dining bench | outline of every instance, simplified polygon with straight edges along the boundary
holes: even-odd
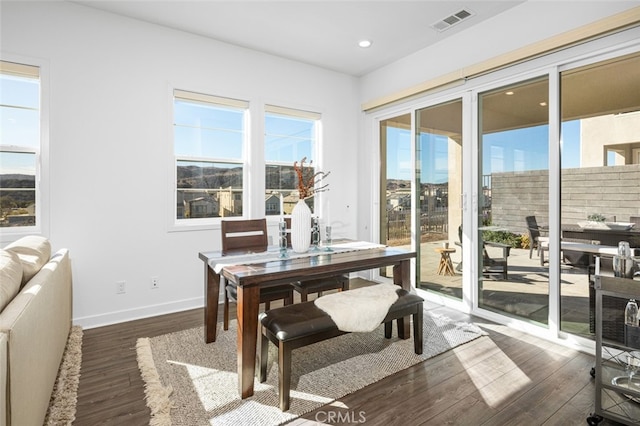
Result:
[[[340,330],[329,314],[317,307],[313,301],[283,306],[259,314],[262,332],[259,341],[258,359],[259,371],[259,382],[265,382],[267,378],[268,350],[269,340],[278,347],[278,355],[279,383],[278,388],[280,410],[285,411],[289,410],[290,400],[292,350],[349,333],[345,331]],[[414,344],[414,350],[416,354],[423,354],[423,304],[424,300],[420,297],[403,289],[397,288],[398,299],[390,307],[383,321],[385,338],[391,338],[393,320],[397,320],[398,335],[402,340],[411,337],[405,334],[405,318],[412,316],[413,322]],[[344,294],[348,292],[336,293]]]

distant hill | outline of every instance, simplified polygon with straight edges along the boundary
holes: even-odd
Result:
[[[24,208],[35,203],[35,176],[23,174],[0,174],[0,199],[3,207],[20,207]]]
[[[177,166],[177,188],[191,188],[212,189],[233,187],[234,188],[242,188],[242,184],[243,172],[242,167],[224,168],[216,167],[203,167],[194,165],[190,166]],[[297,188],[297,179],[292,166],[275,166],[273,167],[267,167],[266,180],[266,188]]]
[[[411,187],[411,181],[407,180],[403,180],[390,178],[391,179],[387,179],[387,190],[390,191],[405,190],[403,189],[409,190]]]
[[[17,174],[0,174],[0,188],[35,188],[35,175]]]
[[[207,188],[211,189],[231,187],[238,188],[242,187],[242,167],[226,168],[190,166],[178,166],[177,171],[177,188]]]

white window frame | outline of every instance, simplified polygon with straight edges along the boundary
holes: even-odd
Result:
[[[1,151],[34,153],[36,158],[35,162],[36,166],[35,177],[36,206],[35,210],[36,222],[34,226],[0,227],[0,243],[6,244],[28,235],[36,235],[49,236],[50,222],[50,205],[49,176],[50,172],[49,157],[49,106],[50,102],[49,93],[49,63],[42,59],[9,54],[2,52],[0,56],[1,61],[37,68],[40,86],[39,99],[39,107],[40,141],[39,146],[35,148],[5,144],[1,144]]]
[[[170,115],[169,124],[169,146],[171,162],[170,166],[171,170],[169,174],[171,180],[169,184],[171,204],[168,209],[169,215],[169,231],[186,231],[216,229],[220,226],[221,217],[177,219],[177,162],[182,161],[195,161],[228,163],[235,162],[229,160],[237,160],[237,164],[241,165],[243,169],[243,217],[248,217],[248,206],[250,187],[248,183],[247,175],[249,152],[247,148],[250,133],[249,118],[249,102],[235,98],[206,94],[201,91],[170,87],[169,92]],[[198,157],[177,155],[175,150],[174,129],[175,118],[174,103],[176,97],[197,102],[202,102],[214,104],[220,106],[243,110],[243,137],[241,158],[235,159],[220,157]],[[239,219],[240,216],[233,216]]]
[[[302,119],[314,121],[314,131],[312,151],[313,158],[306,161],[305,166],[309,165],[310,160],[313,160],[313,167],[317,170],[322,170],[319,157],[320,149],[322,142],[322,114],[310,110],[280,106],[273,104],[264,104],[264,118],[265,122],[267,114],[296,119]],[[264,164],[265,184],[262,192],[266,197],[266,167],[270,165],[283,166],[293,166],[293,163],[287,162],[278,162],[268,161],[265,156]],[[319,208],[322,194],[320,193],[313,198],[314,206],[313,211],[315,216],[320,214]],[[262,204],[262,215],[266,215],[266,207]],[[266,127],[264,132],[265,136],[264,145],[263,149],[266,149]],[[298,158],[293,161],[299,161],[303,158]]]

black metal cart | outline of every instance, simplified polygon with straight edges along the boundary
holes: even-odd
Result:
[[[624,328],[624,342],[603,337],[603,319],[609,319],[613,316],[624,318],[624,310],[611,311],[603,310],[603,298],[609,297],[627,300],[635,299],[640,303],[640,281],[631,279],[597,275],[595,279],[596,325],[596,355],[595,378],[596,382],[595,405],[595,411],[587,420],[588,425],[596,425],[605,418],[629,425],[640,425],[640,338],[640,327],[630,327],[621,323]]]

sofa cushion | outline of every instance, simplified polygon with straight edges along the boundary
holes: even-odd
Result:
[[[0,250],[0,310],[1,312],[18,293],[21,286],[23,275],[23,267],[17,255],[10,251]]]
[[[51,254],[51,245],[47,238],[39,236],[26,236],[6,246],[5,250],[13,252],[18,255],[23,267],[22,286],[34,277],[44,265],[49,261]]]

